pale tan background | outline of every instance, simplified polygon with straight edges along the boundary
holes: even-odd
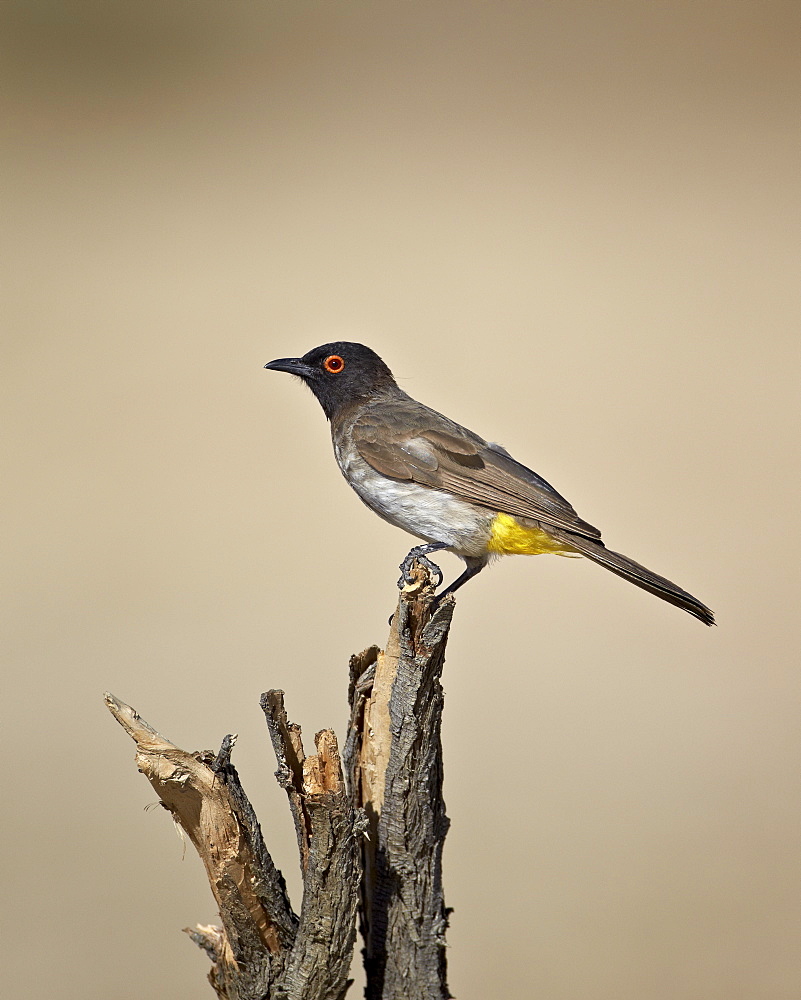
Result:
[[[507,559],[460,594],[446,671],[446,797],[453,824],[446,851],[451,983],[459,1000],[543,997],[558,1000],[796,1000],[801,994],[798,456],[799,2],[255,3],[202,2],[38,3],[3,3],[5,269],[2,428],[7,495],[3,525],[5,695],[3,981],[9,997],[208,997],[206,958],[179,934],[183,925],[216,917],[198,862],[181,844],[132,762],[132,748],[100,702],[107,687],[185,747],[215,747],[227,731],[241,734],[235,757],[277,860],[297,890],[291,827],[256,700],[264,688],[281,685],[304,732],[344,723],[347,655],[385,637],[397,566],[410,540],[363,509],[338,476],[320,408],[300,385],[261,366],[340,336],[367,341],[386,359],[407,391],[500,442],[552,481],[615,546],[685,586],[717,610],[721,627],[712,630],[583,561]]]

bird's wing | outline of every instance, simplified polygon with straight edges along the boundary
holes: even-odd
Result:
[[[375,470],[391,478],[415,482],[432,488],[444,490],[480,506],[561,528],[589,539],[600,539],[600,531],[578,517],[572,506],[541,477],[516,461],[501,447],[487,442],[474,433],[411,399],[403,398],[366,407],[352,427],[353,442],[361,457]]]

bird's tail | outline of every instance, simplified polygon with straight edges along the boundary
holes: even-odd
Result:
[[[627,557],[606,548],[602,542],[584,538],[575,534],[548,526],[548,533],[569,545],[579,553],[639,587],[684,610],[709,626],[715,624],[713,612],[697,599],[670,581],[654,573]]]

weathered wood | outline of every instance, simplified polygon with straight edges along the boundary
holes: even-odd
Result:
[[[355,805],[365,811],[369,835],[362,848],[364,870],[360,916],[368,1000],[444,1000],[450,996],[446,976],[445,934],[448,922],[442,887],[442,851],[449,823],[442,798],[443,769],[441,731],[443,692],[440,680],[454,603],[448,597],[437,607],[429,577],[419,566],[415,582],[402,590],[384,653],[373,647],[351,660],[351,726],[344,756]]]
[[[335,736],[330,730],[316,735],[317,755],[304,758],[299,728],[287,724],[287,743],[279,743],[279,770],[285,757],[299,749],[304,769],[294,785],[307,832],[301,857],[305,881],[300,919],[292,911],[283,879],[264,845],[259,825],[229,757],[236,737],[226,737],[220,752],[187,753],[165,739],[126,705],[109,694],[105,696],[108,708],[137,744],[136,762],[180,827],[185,831],[203,861],[220,913],[223,927],[199,926],[186,932],[208,954],[213,964],[208,979],[222,1000],[341,1000],[348,987],[347,975],[354,942],[360,866],[353,811],[345,788]],[[282,692],[269,692],[265,697],[283,710]]]
[[[288,998],[307,1000],[341,1000],[349,986],[348,975],[355,939],[355,921],[361,872],[355,815],[346,789],[336,738],[331,730],[323,730],[315,735],[316,755],[305,758],[299,728],[287,722],[282,691],[270,691],[263,695],[261,701],[279,764],[278,780],[287,790],[298,836],[304,887],[300,921],[297,934],[287,957],[282,985]]]
[[[448,823],[442,798],[443,764],[440,732],[443,701],[440,679],[454,603],[450,596],[437,606],[428,572],[415,563],[414,582],[402,590],[385,652],[374,646],[350,660],[351,720],[344,753],[346,784],[334,733],[327,729],[315,735],[316,755],[305,756],[300,727],[288,721],[282,691],[265,692],[261,700],[278,765],[276,777],[287,793],[296,833],[304,886],[300,917],[292,910],[284,881],[264,845],[259,824],[230,759],[236,736],[226,736],[218,752],[187,753],[164,738],[121,701],[106,694],[109,710],[137,744],[136,763],[200,855],[219,909],[222,927],[199,925],[186,931],[211,959],[210,981],[220,1000],[342,1000],[350,984],[347,977],[355,939],[355,920],[358,907],[369,1000],[445,1000],[448,996],[444,937],[448,919],[442,891],[442,851]]]

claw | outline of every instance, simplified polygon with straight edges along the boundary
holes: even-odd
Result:
[[[422,564],[431,575],[434,580],[434,587],[439,587],[443,580],[443,575],[439,566],[424,556],[418,557],[418,561]]]
[[[441,569],[426,557],[428,553],[445,548],[446,544],[433,543],[417,546],[410,551],[400,565],[401,575],[398,581],[398,589],[403,589],[404,586],[415,582],[411,572],[412,565],[416,560],[425,568],[435,581],[434,586],[438,587],[442,582],[443,576]]]

